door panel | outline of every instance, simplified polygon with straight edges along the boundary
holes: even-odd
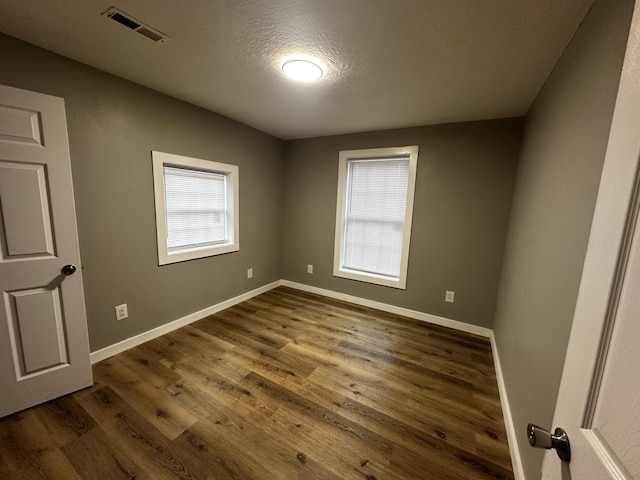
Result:
[[[81,269],[64,105],[63,99],[0,85],[0,378],[0,417],[91,385],[92,380]],[[78,270],[71,276],[62,275],[61,270],[67,264],[74,264]]]
[[[2,260],[20,257],[26,255],[54,255],[52,232],[50,220],[48,192],[44,165],[37,165],[0,162],[0,190],[3,196],[2,211],[2,225],[6,242],[2,242]]]
[[[9,307],[8,323],[15,364],[18,368],[17,375],[18,380],[33,373],[67,364],[67,345],[64,329],[64,321],[60,298],[60,289],[39,288],[31,290],[8,293],[7,303]]]
[[[24,109],[9,105],[0,105],[0,140],[28,144],[37,144],[42,145],[41,124],[38,112]]]
[[[615,323],[609,346],[593,418],[589,423],[589,428],[598,434],[595,438],[604,450],[610,452],[611,460],[621,472],[625,472],[628,478],[640,478],[640,350],[637,343],[640,338],[640,296],[638,292],[640,288],[640,248],[638,235],[640,231],[636,225],[636,233],[628,263],[624,284],[619,301]]]

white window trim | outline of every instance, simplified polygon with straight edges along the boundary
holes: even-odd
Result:
[[[158,254],[159,265],[163,265],[228,253],[239,250],[239,170],[238,166],[156,151],[152,151],[156,223]],[[230,242],[172,253],[167,252],[167,232],[165,212],[164,166],[174,166],[225,174],[229,177],[231,187],[228,194],[228,212],[232,219],[233,227],[233,237]]]
[[[418,146],[410,146],[339,151],[339,170],[336,215],[333,276],[401,289],[406,289],[406,283],[411,233],[418,152]],[[405,214],[403,236],[403,240],[400,273],[398,278],[350,269],[343,267],[343,240],[346,222],[345,221],[346,201],[347,161],[355,159],[405,157],[409,155],[409,173]]]

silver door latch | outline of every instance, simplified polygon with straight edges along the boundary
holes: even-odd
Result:
[[[566,463],[570,462],[571,456],[571,450],[568,436],[565,430],[561,428],[556,428],[553,434],[542,428],[533,424],[528,424],[527,429],[529,444],[534,447],[548,449],[555,449],[559,458]]]

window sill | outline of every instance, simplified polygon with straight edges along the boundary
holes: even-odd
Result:
[[[381,275],[343,268],[341,269],[335,269],[333,275],[337,277],[369,283],[403,290],[406,289],[406,279]]]
[[[218,255],[239,251],[239,243],[227,243],[225,244],[221,244],[214,247],[206,247],[187,250],[166,254],[159,254],[159,266],[175,263]]]

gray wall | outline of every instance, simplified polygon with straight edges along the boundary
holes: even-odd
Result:
[[[528,421],[550,428],[553,416],[579,285],[620,74],[633,1],[625,0],[597,2],[559,62],[534,104],[527,117],[515,188],[494,326],[495,334],[525,470],[528,479],[540,478],[542,452],[529,447],[524,433]]]
[[[280,265],[281,238],[283,142],[275,138],[221,116],[174,99],[0,34],[0,83],[63,97],[66,107],[90,338],[92,352],[99,349],[281,278]],[[151,149],[239,165],[240,177],[240,252],[158,267],[151,162]],[[115,323],[114,306],[126,302],[129,307],[129,319]],[[254,278],[247,280],[246,269],[254,268]]]
[[[519,119],[502,120],[444,125],[290,141],[285,143],[285,189],[282,260],[285,279],[445,317],[480,326],[491,327],[495,309],[495,304],[522,125]],[[406,291],[332,276],[338,172],[338,155],[340,150],[409,145],[420,145],[409,263]],[[455,304],[444,303],[445,290],[456,291]],[[314,264],[314,274],[306,274],[306,264]]]

